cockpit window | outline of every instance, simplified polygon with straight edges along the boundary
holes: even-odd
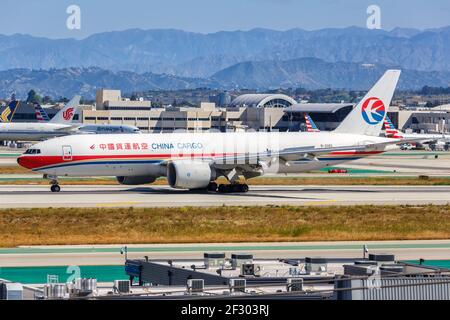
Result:
[[[25,152],[25,154],[40,154],[41,152],[41,150],[39,149],[27,149]]]

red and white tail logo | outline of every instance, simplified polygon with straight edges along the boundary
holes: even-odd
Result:
[[[389,118],[386,117],[384,121],[385,131],[385,136],[390,138],[394,138],[398,139],[403,138],[402,133],[398,130],[396,129],[392,123]]]
[[[68,108],[68,109],[64,111],[62,115],[63,115],[64,120],[68,121],[69,120],[73,117],[74,113],[74,108]]]

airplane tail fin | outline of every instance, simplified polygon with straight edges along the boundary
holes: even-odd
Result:
[[[307,132],[318,132],[320,131],[312,119],[308,114],[305,114],[305,120]]]
[[[50,119],[47,113],[44,109],[39,103],[35,103],[34,105],[36,118],[38,121],[39,122],[46,122],[50,121]]]
[[[80,100],[80,96],[76,95],[67,103],[65,107],[58,112],[49,122],[51,123],[66,124],[70,124],[72,121],[75,114],[77,113]]]
[[[384,74],[350,113],[334,131],[338,133],[346,133],[376,136],[380,134],[382,126],[394,93],[401,71],[399,70],[387,70]]]
[[[401,132],[397,129],[395,127],[389,117],[386,116],[384,123],[385,129],[385,133],[386,137],[393,138],[401,138],[403,137],[402,132]]]
[[[1,122],[11,122],[15,113],[17,109],[20,104],[20,101],[18,100],[12,100],[8,105],[3,111],[0,115],[0,118]]]

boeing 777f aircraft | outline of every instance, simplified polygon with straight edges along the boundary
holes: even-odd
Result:
[[[248,185],[237,183],[240,174],[247,179],[269,173],[294,173],[312,170],[334,165],[383,152],[389,147],[398,143],[399,139],[380,137],[381,128],[384,120],[400,75],[400,70],[388,70],[335,130],[330,132],[243,132],[223,133],[219,132],[150,134],[131,135],[125,134],[97,135],[83,135],[60,137],[36,144],[18,158],[18,163],[22,166],[41,173],[52,182],[51,190],[55,192],[60,191],[57,176],[116,176],[119,183],[129,185],[150,183],[159,177],[166,176],[170,185],[175,188],[190,189],[202,189],[223,192],[248,192]],[[222,176],[226,177],[230,183],[217,186],[215,179]]]

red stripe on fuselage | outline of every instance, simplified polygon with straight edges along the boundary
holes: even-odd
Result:
[[[329,154],[336,155],[364,155],[379,154],[385,152],[383,151],[334,151],[336,152],[332,152]]]
[[[208,157],[225,156],[235,155],[233,153],[219,154],[211,153],[207,154],[183,153],[178,154],[174,153],[175,154],[141,154],[113,155],[115,154],[107,155],[96,155],[72,156],[72,160],[64,160],[62,156],[47,156],[27,155],[23,155],[18,158],[18,163],[22,166],[31,169],[54,165],[56,164],[65,163],[88,160],[113,159],[131,159],[135,158],[140,159],[160,159],[183,158]]]

